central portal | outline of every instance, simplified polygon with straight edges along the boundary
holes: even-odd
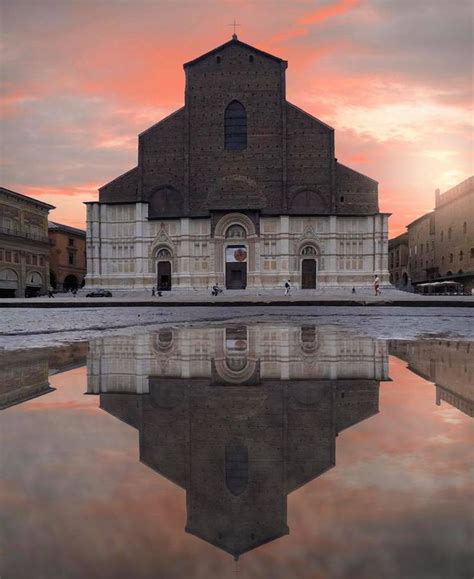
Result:
[[[168,261],[158,261],[157,286],[158,291],[171,291],[171,263]]]
[[[225,255],[226,259],[226,289],[245,289],[247,282],[247,248],[243,245],[233,245],[231,246],[227,246]]]

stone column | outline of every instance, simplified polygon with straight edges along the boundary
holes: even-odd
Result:
[[[290,268],[291,249],[290,244],[290,218],[287,214],[280,216],[280,224],[279,239],[277,245],[278,250],[277,251],[278,257],[277,261],[279,286],[283,286],[287,279],[291,279]],[[293,287],[298,287],[300,283],[295,283],[297,280],[292,280]]]
[[[325,268],[324,285],[334,286],[337,285],[337,276],[339,272],[338,267],[338,240],[337,228],[338,220],[337,216],[331,215],[328,222],[329,230],[327,236],[327,241],[325,245]]]
[[[134,219],[134,236],[133,240],[134,244],[134,270],[134,281],[133,286],[137,289],[145,289],[147,286],[147,275],[148,269],[147,265],[148,261],[148,250],[146,240],[148,233],[147,229],[148,223],[147,219],[148,213],[148,204],[144,203],[136,203],[134,210],[135,214]]]

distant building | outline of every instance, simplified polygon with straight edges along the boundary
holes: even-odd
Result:
[[[424,282],[439,281],[454,281],[462,283],[466,292],[474,288],[474,177],[471,177],[442,194],[436,189],[435,207],[433,211],[421,216],[406,226],[408,232],[389,241],[389,269],[392,282],[401,289],[410,288]],[[406,246],[409,250],[406,257]]]
[[[48,204],[5,188],[0,187],[0,297],[28,297],[46,293],[49,282],[49,251],[48,228],[48,213],[55,207]]]
[[[138,165],[100,188],[98,202],[90,202],[87,209],[88,245],[87,285],[120,289],[171,288],[192,289],[206,288],[217,282],[229,289],[277,288],[290,278],[294,287],[308,290],[326,287],[368,287],[377,272],[383,284],[388,284],[387,251],[388,214],[379,211],[378,182],[339,162],[335,155],[335,133],[334,129],[286,100],[286,61],[240,41],[235,34],[231,40],[184,65],[186,84],[184,106],[140,134],[138,138]]]
[[[406,232],[390,240],[388,245],[389,259],[390,282],[396,287],[402,289],[408,289],[409,278],[408,271],[408,256],[409,252],[408,245],[408,234]]]
[[[435,212],[433,211],[418,218],[407,226],[408,234],[408,247],[409,251],[408,258],[408,267],[410,280],[413,285],[421,282],[434,281],[438,276],[438,269],[435,260]]]
[[[436,255],[437,276],[443,279],[453,279],[461,282],[470,289],[474,289],[474,175],[441,195],[437,191],[435,211],[436,217],[436,244],[437,248]]]
[[[86,273],[86,231],[65,225],[49,221],[49,239],[51,247],[50,256],[50,284],[54,289],[67,291],[72,289],[76,289],[83,286]]]

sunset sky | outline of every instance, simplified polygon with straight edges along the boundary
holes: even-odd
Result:
[[[137,164],[137,134],[184,104],[184,76],[182,64],[231,39],[233,18],[242,25],[236,30],[241,40],[290,61],[287,72],[287,99],[336,129],[336,158],[379,181],[381,211],[391,212],[390,235],[401,233],[405,225],[434,206],[434,188],[445,190],[473,174],[472,47],[472,3],[468,0],[202,0],[1,0],[2,165],[0,184],[57,206],[50,218],[82,228],[85,224],[85,201],[97,199],[97,188]]]

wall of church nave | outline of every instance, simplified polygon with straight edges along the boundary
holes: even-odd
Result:
[[[88,267],[87,286],[114,289],[148,289],[163,285],[164,276],[169,287],[162,289],[206,289],[217,283],[224,287],[229,286],[229,276],[235,268],[230,262],[239,262],[244,275],[241,287],[249,289],[266,289],[281,288],[288,278],[295,289],[314,289],[329,287],[366,287],[371,285],[376,272],[384,285],[389,283],[387,251],[388,216],[383,214],[363,216],[289,216],[261,217],[258,231],[255,225],[246,215],[238,213],[225,214],[212,232],[210,218],[189,219],[148,220],[148,204],[137,203],[120,212],[120,206],[88,205]]]

